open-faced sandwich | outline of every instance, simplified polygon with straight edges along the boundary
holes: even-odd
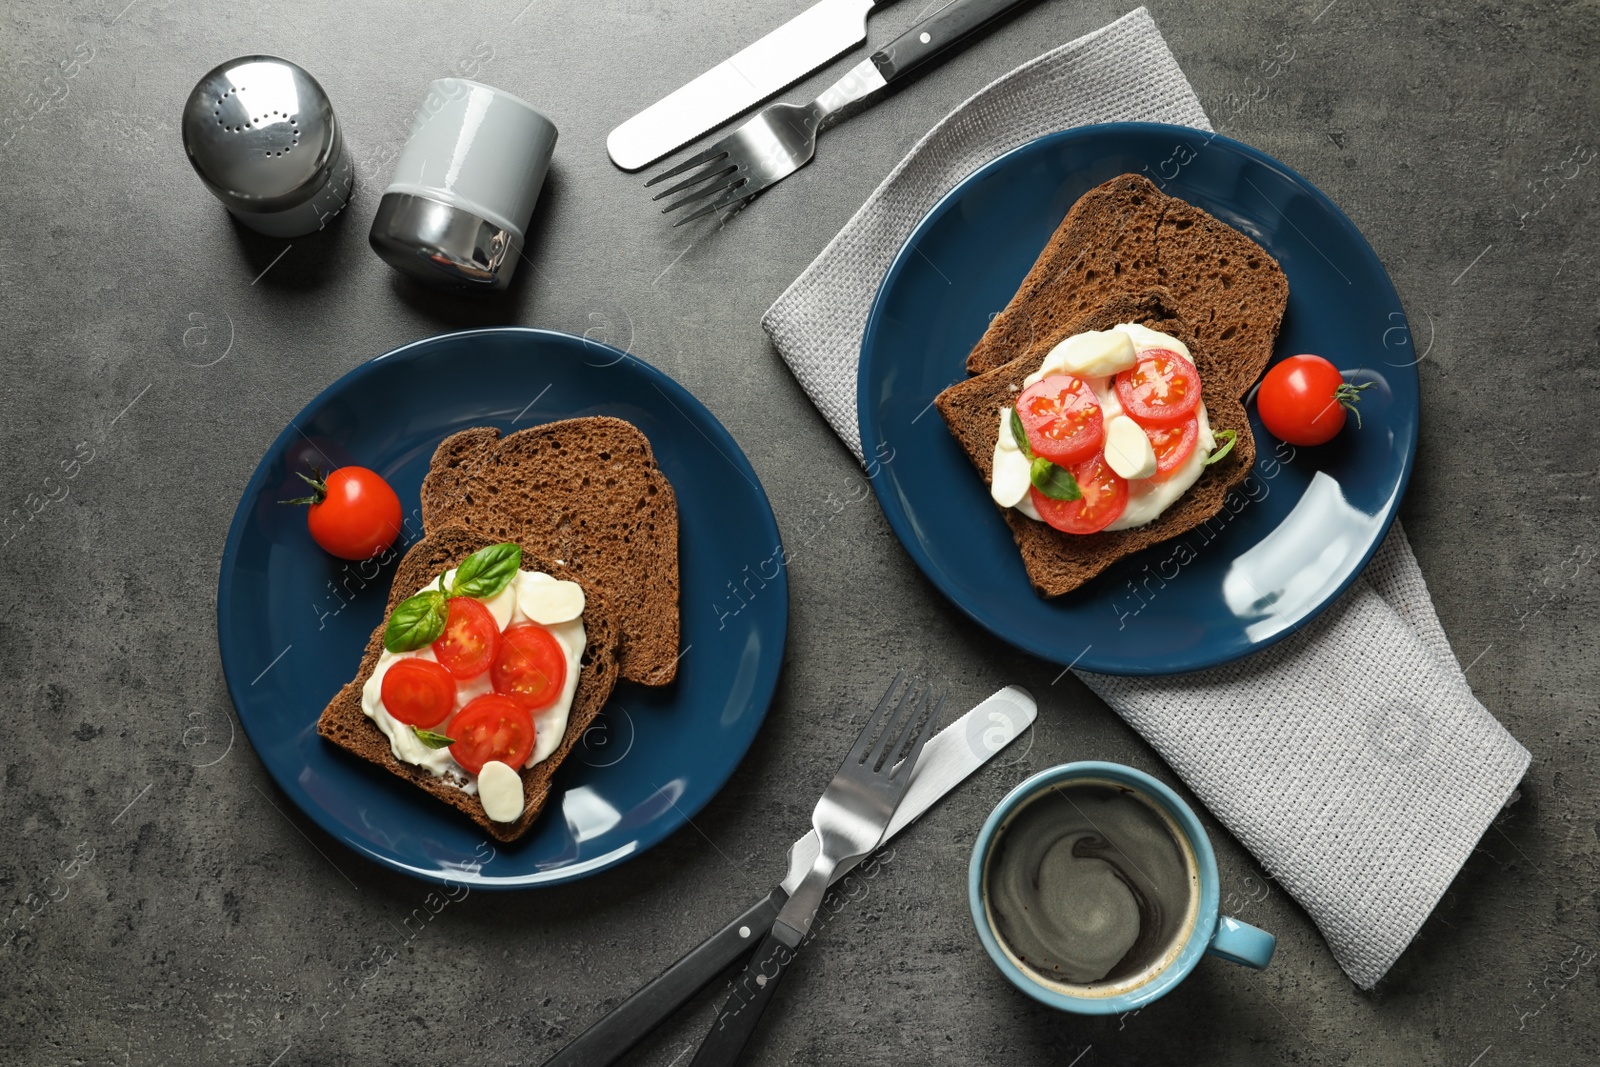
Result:
[[[641,431],[619,419],[590,416],[531,428],[502,437],[496,429],[468,429],[440,443],[422,487],[423,537],[406,553],[395,573],[384,621],[373,634],[354,679],[337,693],[318,721],[321,736],[459,808],[503,842],[526,832],[548,798],[552,776],[600,712],[619,677],[655,686],[673,681],[678,657],[677,502]]]
[[[1187,532],[1219,514],[1228,492],[1244,479],[1254,460],[1255,446],[1242,398],[1268,364],[1287,300],[1288,284],[1279,265],[1249,237],[1130,173],[1088,191],[1071,209],[1006,308],[998,314],[967,359],[972,376],[940,392],[935,404],[1004,512],[1036,592],[1053,597],[1077,588],[1120,558]]]

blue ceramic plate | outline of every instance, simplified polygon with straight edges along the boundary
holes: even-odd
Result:
[[[618,349],[559,333],[509,327],[452,334],[411,344],[357,367],[315,398],[273,442],[244,491],[223,550],[218,595],[218,634],[223,667],[242,725],[267,769],[292,800],[330,834],[370,859],[418,877],[506,888],[570,881],[612,867],[656,844],[698,812],[726,781],[751,744],[774,692],[786,636],[788,591],[782,572],[740,601],[728,600],[727,578],[746,562],[757,571],[778,552],[779,533],[766,497],[739,446],[703,405],[666,375]],[[623,684],[554,778],[552,799],[528,835],[510,846],[494,842],[461,814],[375,766],[345,754],[317,736],[314,724],[329,698],[354,675],[369,636],[382,617],[395,565],[343,564],[318,550],[307,533],[303,510],[275,503],[300,494],[294,472],[314,463],[370,466],[393,485],[407,514],[407,542],[419,535],[418,492],[433,451],[443,438],[466,427],[490,425],[506,431],[587,414],[620,416],[646,433],[679,506],[683,654],[675,683],[659,689]]]
[[[1169,674],[1216,666],[1273,644],[1310,620],[1351,583],[1381,541],[1397,511],[1412,467],[1420,417],[1416,360],[1399,299],[1375,254],[1349,219],[1302,176],[1260,152],[1227,138],[1176,126],[1132,123],[1087,127],[1040,138],[986,165],[959,184],[920,223],[882,280],[864,335],[859,374],[859,430],[869,453],[893,457],[872,482],[894,532],[927,576],[967,614],[998,636],[1050,661],[1113,674]],[[1290,296],[1274,359],[1306,351],[1326,356],[1355,380],[1373,382],[1360,403],[1363,421],[1322,447],[1293,449],[1266,435],[1248,397],[1259,455],[1248,482],[1213,523],[1120,562],[1092,582],[1063,597],[1044,601],[1032,591],[1008,528],[967,458],[930,404],[937,392],[966,376],[964,360],[994,314],[1005,306],[1067,210],[1089,188],[1129,171],[1139,173],[1253,238],[1277,259],[1289,277]]]

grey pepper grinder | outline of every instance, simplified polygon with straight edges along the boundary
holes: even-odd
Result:
[[[411,131],[380,202],[368,239],[372,249],[398,271],[423,284],[457,291],[500,292],[507,288],[520,259],[530,221],[549,169],[558,134],[555,123],[525,101],[502,90],[466,79],[446,78],[435,81],[415,115]]]
[[[317,230],[344,207],[351,195],[354,173],[334,111],[324,90],[306,70],[288,60],[264,55],[250,55],[221,64],[205,75],[190,94],[183,113],[182,134],[187,157],[206,186],[240,222],[262,233],[279,237],[295,237]]]

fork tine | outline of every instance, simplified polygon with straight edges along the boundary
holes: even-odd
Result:
[[[681,218],[673,224],[675,228],[711,212],[717,212],[730,207],[748,203],[761,189],[750,190],[747,186],[740,185],[734,187],[733,191],[713,203],[703,206],[690,214]]]
[[[737,187],[745,182],[745,175],[738,170],[718,176],[725,179],[703,188],[695,189],[671,204],[662,208],[662,213],[666,214],[690,203],[712,197],[726,189]]]
[[[658,201],[686,189],[713,178],[718,178],[737,171],[738,167],[730,161],[719,170],[716,164],[709,165],[703,170],[676,184],[652,196],[652,201]]]
[[[647,188],[692,168],[729,154],[725,139],[696,154],[677,165],[649,179],[645,184]]]
[[[889,773],[889,777],[892,781],[898,774],[901,768],[909,769],[915,766],[925,745],[931,736],[945,702],[945,694],[941,694],[930,710],[925,724],[910,748]]]
[[[911,724],[918,720],[918,714],[924,695],[922,688],[914,678],[908,685],[905,695],[885,724],[880,738],[868,756],[865,765],[868,770],[877,773],[880,762],[886,754],[893,751],[889,746],[892,738],[898,733],[902,733],[910,725],[902,726],[908,717]]]
[[[883,773],[887,776],[892,776],[891,771],[899,760],[899,754],[905,746],[913,731],[922,720],[922,713],[931,703],[933,695],[930,691],[925,690],[917,695],[917,705],[906,719],[892,746],[886,749]]]
[[[882,721],[885,713],[905,676],[903,668],[896,675],[882,697],[874,712],[860,733],[846,760],[846,765],[860,762],[877,727]]]

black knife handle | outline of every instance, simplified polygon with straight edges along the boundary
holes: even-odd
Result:
[[[693,1060],[690,1067],[735,1067],[767,1007],[771,1002],[781,978],[794,958],[795,951],[769,932],[736,983],[731,994]]]
[[[914,25],[903,34],[872,54],[871,58],[887,83],[892,83],[984,29],[1001,16],[1034,0],[953,0],[949,4]]]
[[[771,893],[618,1005],[546,1062],[543,1067],[606,1067],[614,1063],[767,934],[788,896],[782,888],[774,888]]]

